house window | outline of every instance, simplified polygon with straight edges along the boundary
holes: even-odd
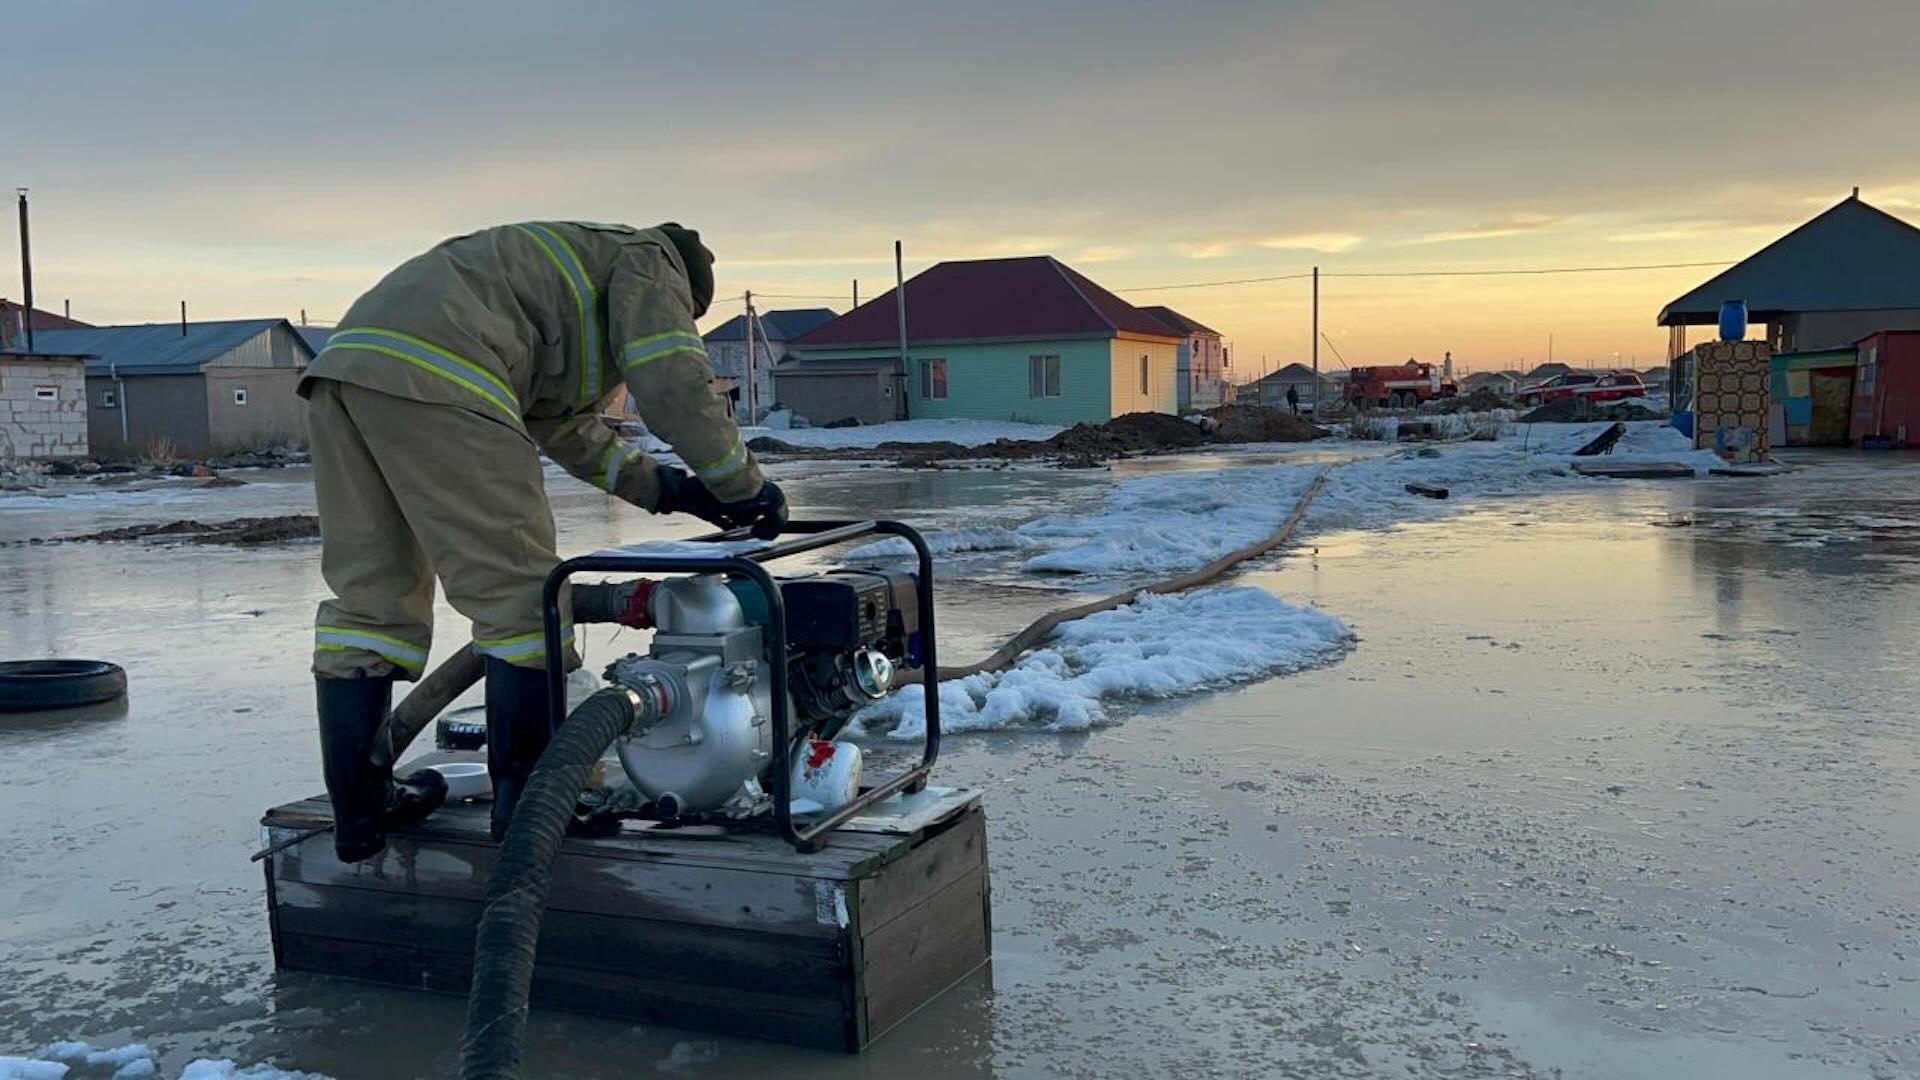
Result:
[[[118,406],[117,396],[114,391],[109,390],[101,392],[99,404],[102,409],[112,409]]]
[[[58,387],[49,385],[40,385],[34,387],[34,396],[36,400],[45,401],[58,401]]]
[[[1150,356],[1142,355],[1139,360],[1139,372],[1140,394],[1145,396],[1150,394]]]
[[[248,403],[248,390],[243,387],[238,387],[233,389],[233,404],[236,406],[246,406]]]
[[[1029,390],[1030,398],[1052,398],[1061,396],[1061,361],[1059,355],[1034,355],[1029,358],[1030,385]]]
[[[1860,371],[1859,384],[1859,396],[1871,397],[1875,392],[1877,361],[1877,346],[1869,346],[1865,351],[1859,367]]]
[[[942,359],[925,359],[920,362],[921,386],[921,398],[928,400],[945,400],[948,396],[947,360]]]

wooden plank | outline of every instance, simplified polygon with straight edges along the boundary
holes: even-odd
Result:
[[[937,893],[968,872],[986,866],[986,832],[984,812],[976,805],[944,830],[926,838],[903,858],[885,868],[884,872],[858,882],[861,933],[869,935]]]
[[[667,860],[773,873],[799,873],[845,880],[860,876],[899,854],[894,849],[900,838],[839,829],[830,835],[826,849],[804,855],[770,832],[738,832],[724,840],[671,840],[655,834],[633,832],[605,838],[568,837],[562,851],[638,861]],[[487,807],[482,803],[447,805],[423,822],[391,833],[394,838],[410,837],[422,840],[492,845],[487,826]],[[262,822],[272,830],[306,829],[331,823],[331,807],[324,798],[313,798],[268,810]],[[276,838],[290,834],[275,831]]]
[[[591,912],[819,937],[838,934],[834,917],[822,914],[821,894],[851,887],[849,883],[658,861],[631,862],[564,851],[554,864],[549,907],[554,910]],[[281,885],[302,884],[405,894],[421,893],[452,900],[483,901],[498,853],[494,845],[428,843],[395,834],[382,855],[358,864],[339,863],[324,836],[274,855],[271,860]]]
[[[537,953],[537,965],[602,971],[615,975],[644,974],[654,981],[682,984],[682,993],[697,994],[736,989],[847,998],[851,996],[850,950],[846,935],[828,940],[572,912],[548,911],[542,921]],[[470,956],[482,903],[434,897],[287,884],[279,918],[283,933],[307,937],[320,937]]]
[[[991,949],[985,815],[976,799],[911,836],[859,833],[839,858],[800,854],[770,835],[742,838],[739,857],[688,858],[675,841],[668,856],[640,851],[632,837],[568,841],[556,862],[551,905],[543,920],[535,987],[536,1003],[765,1038],[859,1049],[988,961]],[[387,852],[366,864],[342,865],[324,835],[293,846],[267,861],[276,963],[288,970],[312,970],[412,987],[463,993],[468,983],[472,939],[499,850],[484,834],[484,807],[456,807],[446,826],[394,833]],[[269,812],[269,832],[282,833],[325,819],[324,799]],[[700,853],[715,845],[680,841]]]
[[[596,971],[541,965],[531,985],[531,998],[535,1006],[616,1017],[696,1031],[712,1031],[834,1049],[854,1049],[845,1028],[845,1004],[836,998],[734,990],[689,996],[686,986]],[[286,968],[413,989],[464,995],[470,987],[471,969],[468,957],[426,949],[290,934],[285,937]]]
[[[860,953],[866,970],[860,988],[864,1013],[864,1040],[868,1044],[990,960],[991,944],[987,929],[987,875],[984,868],[972,871],[909,912],[864,939]]]

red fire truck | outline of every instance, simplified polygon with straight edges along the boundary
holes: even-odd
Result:
[[[1400,365],[1352,367],[1343,395],[1348,403],[1357,408],[1374,406],[1409,408],[1433,399],[1454,396],[1458,386],[1450,380],[1445,380],[1433,364],[1410,361]]]

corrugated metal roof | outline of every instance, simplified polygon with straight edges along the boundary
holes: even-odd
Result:
[[[315,355],[325,348],[328,341],[337,328],[301,325],[293,327],[295,331]]]
[[[1920,308],[1920,229],[1855,197],[1847,198],[1754,254],[1667,305],[1657,318],[1660,326],[1715,324],[1722,301],[1745,300],[1750,318],[1760,322],[1783,313]]]
[[[1169,307],[1162,305],[1142,306],[1138,309],[1148,314],[1177,332],[1184,334],[1202,334],[1220,336],[1218,332]]]
[[[189,322],[183,335],[181,323],[125,325],[35,332],[35,348],[89,354],[88,374],[101,376],[115,370],[122,374],[197,374],[203,366],[216,360],[261,333],[281,324],[293,329],[284,318]]]
[[[767,336],[776,341],[790,341],[832,321],[837,315],[831,308],[810,308],[806,309],[787,309],[760,313],[759,321]],[[745,341],[745,314],[735,316],[703,336],[704,340],[711,342]]]
[[[909,345],[994,340],[1040,340],[1082,337],[1113,337],[1123,333],[1173,340],[1181,335],[1048,255],[998,259],[941,262],[905,282]],[[898,345],[894,289],[790,343],[794,349]]]

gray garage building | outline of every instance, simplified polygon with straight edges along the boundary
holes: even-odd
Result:
[[[178,457],[198,458],[278,446],[305,446],[304,402],[295,393],[298,380],[315,353],[286,319],[259,319],[96,327],[35,332],[36,348],[87,355],[88,440],[93,456],[134,457],[149,454],[163,438]]]

